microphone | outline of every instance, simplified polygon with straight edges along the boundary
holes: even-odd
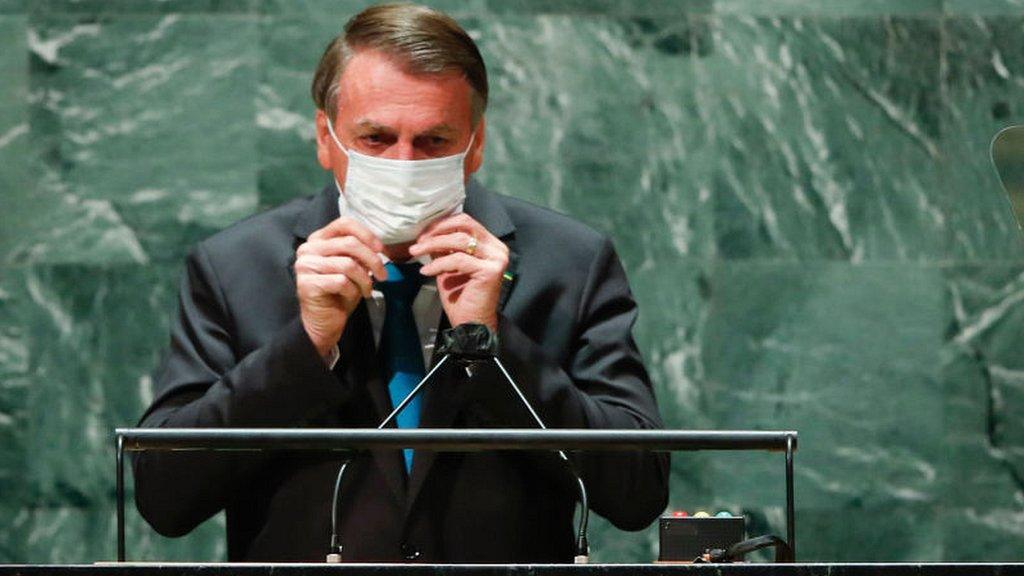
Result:
[[[330,551],[326,557],[326,563],[341,563],[343,548],[341,544],[337,529],[340,487],[347,467],[353,458],[349,457],[344,460],[339,469],[335,483],[332,500],[332,507],[331,522],[332,530],[330,542]]]
[[[468,375],[472,376],[472,368],[476,365],[490,361],[494,363],[538,428],[546,430],[547,427],[534,408],[496,355],[498,347],[497,335],[484,325],[473,323],[466,323],[442,332],[442,342],[438,350],[446,355],[442,358],[454,357],[466,370]],[[559,448],[556,452],[570,475],[575,481],[577,493],[580,504],[580,521],[575,544],[574,564],[585,564],[589,562],[589,546],[587,535],[589,516],[589,507],[586,487],[575,467],[565,452]],[[417,393],[414,389],[410,397]]]
[[[343,547],[338,529],[338,519],[340,503],[340,488],[349,463],[351,462],[352,456],[344,460],[339,469],[336,479],[332,498],[331,533],[329,553],[326,557],[326,563],[341,563],[343,559]],[[446,354],[441,359],[424,377],[414,388],[377,427],[378,431],[384,428],[393,421],[420,392],[436,373],[449,359],[450,355]]]
[[[564,464],[565,468],[576,482],[577,494],[580,504],[580,520],[575,547],[574,564],[589,564],[589,545],[587,537],[587,532],[589,517],[589,507],[587,493],[585,485],[572,462],[563,450],[558,449],[557,454]],[[497,357],[492,354],[491,358],[519,399],[522,405],[527,409],[539,429],[547,430],[546,426],[524,394]]]
[[[442,333],[443,341],[437,351],[443,354],[439,361],[379,425],[378,429],[385,428],[416,398],[441,367],[453,358],[472,376],[472,367],[490,360],[495,364],[539,429],[547,430],[546,426],[522,391],[497,357],[497,336],[486,325],[470,323],[451,328]],[[572,462],[564,451],[560,449],[556,453],[575,482],[580,508],[580,521],[575,542],[574,564],[585,564],[589,562],[589,546],[587,535],[589,516],[589,507],[586,487]],[[336,479],[332,501],[332,530],[329,554],[325,560],[329,563],[342,563],[342,546],[337,525],[341,483],[351,458],[347,458],[340,467]]]

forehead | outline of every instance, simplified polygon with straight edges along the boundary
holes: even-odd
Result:
[[[462,74],[455,72],[435,74],[410,74],[394,59],[378,51],[361,50],[351,58],[339,80],[338,105],[338,119],[344,123],[371,123],[398,129],[424,129],[439,123],[445,123],[460,129],[470,127],[472,118],[471,96],[472,89]]]

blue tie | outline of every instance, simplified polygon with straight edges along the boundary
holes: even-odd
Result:
[[[419,273],[420,265],[416,263],[396,264],[389,262],[386,266],[388,275],[387,279],[375,284],[385,297],[385,317],[381,339],[381,345],[392,407],[397,406],[414,388],[425,375],[422,348],[413,313],[412,306],[424,279]],[[415,428],[419,426],[421,397],[417,396],[396,418],[397,428]],[[413,459],[413,449],[404,449],[404,459],[407,472],[411,471]]]

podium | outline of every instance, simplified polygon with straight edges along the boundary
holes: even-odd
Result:
[[[230,575],[251,576],[436,576],[441,575],[468,576],[554,576],[558,575],[581,576],[780,576],[1024,576],[1024,564],[947,563],[795,564],[686,564],[670,565],[648,564],[530,565],[473,565],[333,564],[158,564],[110,563],[106,564],[57,566],[53,565],[27,566],[0,566],[0,576],[34,576],[39,575],[68,576],[226,576]]]
[[[729,450],[757,450],[783,453],[785,457],[786,526],[787,542],[795,557],[795,529],[793,479],[793,459],[797,444],[797,431],[701,431],[679,430],[505,429],[218,429],[118,428],[115,432],[116,454],[117,533],[117,558],[120,563],[126,561],[125,523],[124,452],[129,451],[232,451],[247,450],[302,451],[324,453],[347,453],[358,450],[411,448],[421,450],[465,452],[501,450],[666,451]],[[586,525],[581,521],[581,533]]]
[[[797,432],[584,430],[489,429],[485,430],[419,429],[395,430],[339,429],[117,429],[116,434],[118,517],[118,561],[84,565],[0,565],[0,576],[54,575],[59,576],[109,575],[114,576],[306,576],[335,575],[354,576],[451,575],[508,576],[550,576],[561,575],[592,576],[754,576],[1024,576],[1024,563],[862,563],[720,564],[443,564],[319,563],[301,564],[125,562],[124,532],[124,455],[125,451],[164,450],[285,450],[334,452],[373,448],[411,448],[443,451],[516,450],[645,450],[670,451],[717,450],[754,450],[784,453],[786,472],[787,536],[793,544],[793,458],[797,445]]]

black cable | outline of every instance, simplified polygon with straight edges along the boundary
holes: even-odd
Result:
[[[788,543],[774,535],[763,535],[738,542],[732,545],[727,549],[709,549],[701,556],[693,560],[694,563],[718,563],[731,562],[751,552],[768,547],[775,547],[775,563],[793,563],[793,553]]]

